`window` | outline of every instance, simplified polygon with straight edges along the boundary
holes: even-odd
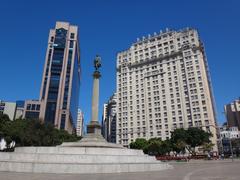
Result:
[[[27,104],[27,110],[30,110],[31,106],[31,104]]]
[[[36,110],[40,110],[40,105],[37,105],[36,108]]]
[[[63,129],[65,128],[65,124],[66,116],[65,114],[62,114],[61,121],[60,128]]]
[[[51,40],[52,43],[54,41],[54,37],[52,35]]]
[[[32,104],[32,106],[31,110],[35,110],[36,106],[35,104]]]
[[[70,43],[69,48],[73,48],[73,45],[74,43],[71,39]]]
[[[74,39],[75,35],[74,33],[71,33],[70,36],[71,39]]]

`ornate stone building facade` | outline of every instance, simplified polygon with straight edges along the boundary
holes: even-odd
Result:
[[[188,28],[178,31],[169,30],[144,37],[131,45],[130,48],[117,54],[117,129],[117,143],[127,146],[137,138],[144,138],[148,139],[158,137],[164,140],[171,137],[171,131],[177,128],[199,127],[205,130],[213,133],[212,141],[216,146],[216,121],[213,96],[211,88],[211,84],[207,61],[203,44],[200,39],[197,30]]]

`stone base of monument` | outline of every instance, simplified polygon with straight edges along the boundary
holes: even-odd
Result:
[[[61,145],[63,147],[94,147],[115,148],[123,148],[123,146],[119,144],[111,143],[107,142],[102,136],[101,134],[94,134],[90,133],[86,135],[78,142],[66,142]]]
[[[146,155],[140,150],[135,150],[124,148],[120,146],[115,144],[111,144],[107,143],[109,146],[106,147],[106,142],[99,142],[99,139],[97,139],[98,145],[91,148],[94,138],[89,142],[86,138],[86,142],[72,143],[64,143],[63,145],[55,147],[19,147],[15,149],[15,152],[0,152],[0,171],[17,172],[42,173],[72,173],[77,174],[100,173],[110,173],[133,172],[158,171],[168,169],[172,167],[166,163],[161,162],[156,160],[155,157]]]

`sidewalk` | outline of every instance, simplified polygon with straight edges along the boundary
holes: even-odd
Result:
[[[240,163],[240,159],[239,158],[235,158],[235,160],[234,158],[232,162],[232,159],[225,159],[221,160],[223,159],[211,160],[196,160],[192,159],[188,161],[166,161],[170,164],[178,164],[183,163],[187,164],[191,163],[189,164],[194,164],[209,163],[231,163],[233,162]]]
[[[218,179],[225,180],[229,179],[234,180],[239,180],[240,178],[239,163],[240,161],[236,162],[230,163],[231,161],[226,160],[220,161],[201,161],[193,161],[189,163],[183,163],[175,162],[174,167],[174,169],[163,171],[150,172],[134,173],[126,173],[104,174],[55,174],[23,173],[1,172],[0,175],[0,180],[67,180],[126,180],[184,180],[197,180]]]

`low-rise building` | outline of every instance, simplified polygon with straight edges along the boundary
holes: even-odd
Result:
[[[229,128],[230,127],[238,127],[239,131],[240,129],[240,98],[236,100],[235,100],[231,103],[224,106],[224,110],[227,120]]]
[[[227,155],[236,154],[239,148],[237,145],[232,142],[236,141],[234,142],[238,141],[239,138],[240,140],[240,130],[239,132],[238,127],[229,127],[226,125],[225,125],[220,128],[220,141],[219,152],[224,153],[222,154]]]
[[[32,119],[39,119],[40,110],[41,106],[41,102],[38,100],[26,100],[25,102],[24,109],[23,118]]]
[[[220,135],[221,139],[236,139],[240,138],[240,130],[239,132],[238,127],[231,127],[227,128],[226,126],[222,127],[220,129]]]
[[[9,102],[0,100],[0,114],[4,114],[8,115],[10,120],[14,120],[15,119],[16,107],[16,102]]]

